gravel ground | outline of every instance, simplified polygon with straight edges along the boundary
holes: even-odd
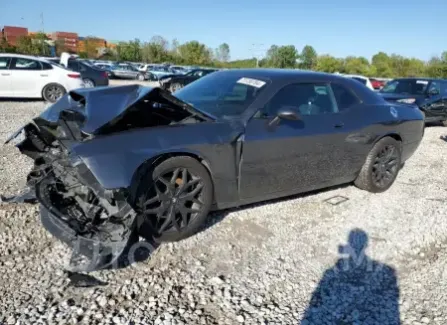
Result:
[[[181,242],[161,245],[146,259],[125,268],[92,272],[91,276],[102,283],[92,287],[79,287],[80,282],[62,270],[70,255],[66,248],[43,230],[38,219],[38,207],[26,204],[0,204],[0,324],[286,324],[447,324],[447,273],[443,270],[447,260],[446,175],[447,155],[443,153],[447,144],[439,137],[447,135],[447,129],[439,126],[427,127],[421,147],[406,164],[392,188],[384,194],[370,194],[350,186],[214,214],[207,228],[198,234]],[[13,148],[1,146],[0,165],[0,194],[17,193],[31,164]],[[0,141],[47,105],[43,102],[4,102],[0,103]],[[339,255],[339,246],[347,243],[349,234],[351,259]],[[349,199],[337,205],[330,204],[324,200],[339,196]],[[366,255],[360,254],[369,238]]]

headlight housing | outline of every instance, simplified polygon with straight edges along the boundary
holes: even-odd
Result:
[[[411,104],[415,103],[416,99],[414,98],[407,98],[405,99],[401,99],[397,100],[397,102],[402,103]]]

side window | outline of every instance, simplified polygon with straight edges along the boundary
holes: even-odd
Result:
[[[331,85],[338,107],[338,111],[343,111],[359,103],[359,101],[357,97],[350,90],[343,86],[338,84],[333,84]]]
[[[273,117],[277,115],[279,109],[285,107],[297,110],[298,113],[302,115],[314,115],[332,113],[337,112],[336,106],[329,88],[329,85],[323,83],[319,84],[315,83],[303,83],[299,84],[290,84],[281,89],[265,106],[261,116],[266,117]]]
[[[438,92],[436,93],[440,94],[441,93],[440,84],[441,83],[437,82],[433,81],[434,82],[431,82],[429,87],[428,89],[428,93]]]
[[[7,57],[0,57],[0,70],[5,70],[9,68],[9,63],[10,65],[11,58]]]
[[[34,60],[23,58],[16,58],[15,64],[14,62],[12,68],[12,69],[19,70],[41,70],[42,68],[40,62]]]
[[[46,62],[41,62],[42,68],[44,70],[49,70],[53,69],[52,65]]]

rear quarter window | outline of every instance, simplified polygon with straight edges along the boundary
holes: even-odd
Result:
[[[353,93],[353,91],[346,87],[342,85],[333,83],[331,86],[335,96],[338,108],[340,112],[348,109],[360,103],[360,101],[357,96]]]

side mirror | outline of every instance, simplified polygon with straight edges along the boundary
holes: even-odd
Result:
[[[434,96],[439,94],[439,93],[438,89],[434,88],[433,88],[429,90],[428,95],[430,96]]]
[[[272,119],[269,124],[270,127],[275,126],[279,123],[281,119],[288,120],[300,120],[300,117],[296,110],[296,108],[291,106],[283,106],[285,107],[281,107],[278,111],[277,116]]]
[[[298,120],[300,119],[299,115],[296,111],[294,107],[290,107],[286,106],[279,109],[277,116],[282,119],[289,120]]]

